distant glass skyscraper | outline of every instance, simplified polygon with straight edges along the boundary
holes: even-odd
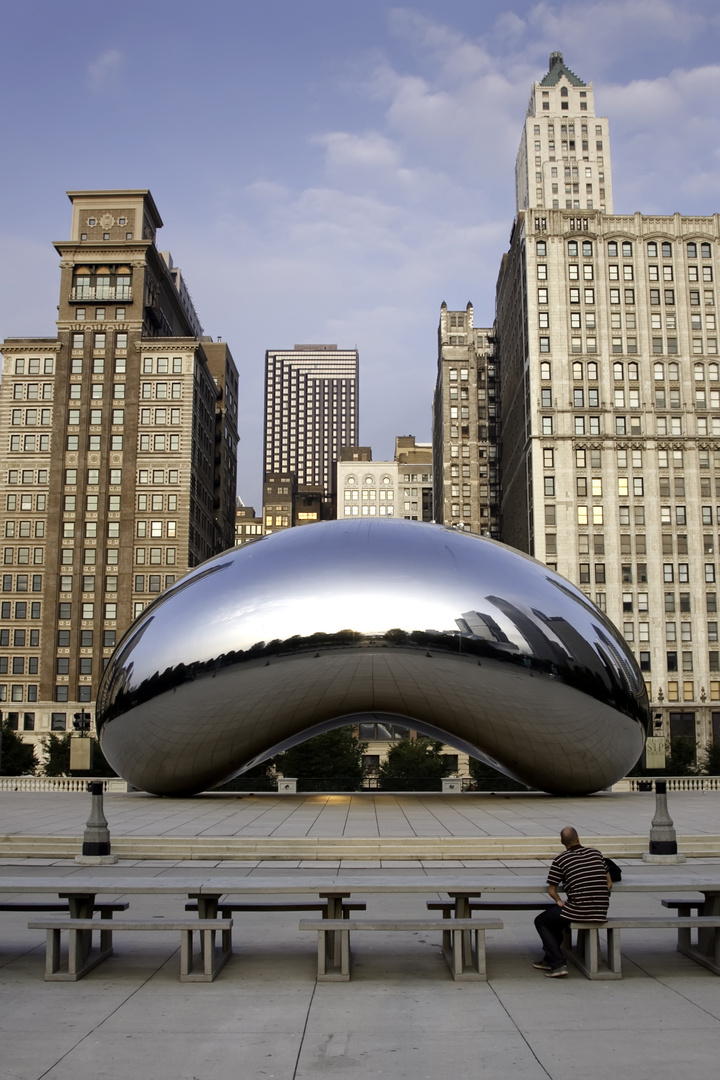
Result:
[[[321,489],[327,498],[334,494],[333,462],[339,459],[341,448],[358,444],[358,394],[359,356],[357,350],[339,350],[335,344],[320,345],[295,345],[292,350],[268,350],[266,354],[264,481],[271,474],[295,474],[297,484]]]

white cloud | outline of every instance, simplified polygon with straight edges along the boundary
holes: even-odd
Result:
[[[107,49],[87,65],[87,77],[90,88],[96,91],[100,91],[113,87],[116,83],[122,68],[124,57],[118,49]]]

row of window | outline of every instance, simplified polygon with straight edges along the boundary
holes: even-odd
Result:
[[[587,308],[595,305],[595,287],[570,286],[568,292],[570,305],[579,305],[582,299]],[[662,300],[666,307],[675,307],[676,295],[674,287],[661,289],[653,287],[649,289],[649,299],[651,307],[660,306]],[[612,286],[609,290],[609,300],[612,307],[621,305],[621,297],[627,307],[635,307],[635,290],[633,286],[621,289]],[[549,290],[547,286],[537,286],[538,305],[542,307],[549,305]],[[697,289],[690,289],[688,293],[690,306],[696,307],[701,305],[701,291]],[[702,298],[706,308],[715,307],[714,291],[706,288],[702,294]],[[635,315],[628,312],[626,316],[626,325],[630,328],[635,328]],[[587,313],[586,319],[590,318],[591,313]]]
[[[167,574],[164,578],[164,586],[162,582],[162,575],[158,574],[140,574],[134,576],[134,591],[142,593],[146,591],[152,593],[159,593],[163,588],[167,588],[175,582],[176,578],[175,574]]]
[[[611,258],[616,258],[620,255],[624,258],[632,258],[634,253],[633,243],[629,241],[618,242],[610,240],[606,242],[607,255]],[[568,257],[577,257],[580,253],[585,257],[593,257],[593,242],[589,240],[568,240],[566,246]],[[649,258],[656,258],[660,255],[663,259],[673,257],[673,243],[666,241],[659,242],[649,241],[646,245],[647,254]],[[698,259],[698,246],[701,259],[710,259],[712,255],[711,243],[703,242],[699,245],[695,242],[690,242],[686,244],[687,257],[693,259]],[[541,257],[547,255],[547,245],[545,241],[539,239],[536,243],[536,254]],[[570,176],[570,166],[565,167],[566,176]],[[586,169],[586,176],[592,175],[589,165]],[[573,176],[577,176],[577,165],[573,171]]]
[[[95,618],[95,603],[90,601],[80,603],[80,617],[84,620],[91,620]],[[68,621],[72,619],[72,604],[69,602],[60,602],[58,605],[58,619],[62,621]],[[115,621],[117,618],[117,602],[106,602],[103,607],[103,617],[105,621]]]
[[[134,560],[136,565],[161,565],[164,563],[167,565],[176,565],[176,547],[151,547],[149,548],[139,547],[135,549]]]
[[[621,436],[639,437],[642,433],[641,416],[617,416],[613,417],[615,434]],[[601,416],[577,416],[573,418],[573,433],[578,436],[589,435],[598,435],[602,433]],[[668,417],[656,416],[655,421],[655,433],[661,437],[684,435],[682,417]],[[696,422],[696,431],[698,436],[720,436],[720,415],[709,417],[697,417]],[[551,436],[555,433],[554,416],[544,414],[541,418],[541,433],[545,436]]]
[[[346,505],[344,508],[344,516],[394,516],[394,508],[392,504],[377,506],[371,505]],[[407,507],[409,510],[409,503]]]
[[[105,351],[107,346],[110,345],[113,339],[113,334],[105,331],[96,331],[91,335],[92,346],[95,351]],[[128,333],[125,331],[116,331],[114,335],[115,351],[126,351],[128,344]],[[84,332],[73,332],[71,341],[72,351],[82,351],[85,345],[86,335]]]
[[[33,382],[25,383],[18,381],[14,383],[12,396],[14,400],[53,400],[54,383],[41,383]]]
[[[578,469],[585,469],[589,464],[590,468],[599,470],[602,466],[602,452],[598,447],[589,450],[578,448],[575,451],[575,464]],[[643,451],[639,449],[631,449],[628,457],[628,449],[620,447],[615,451],[618,468],[627,468],[629,463],[633,468],[641,469],[643,465]],[[682,469],[684,465],[684,455],[682,450],[671,450],[661,448],[657,451],[659,467],[668,469],[671,463],[675,469]],[[555,460],[555,449],[546,446],[543,450],[543,468],[548,469],[554,468]],[[702,448],[699,452],[700,468],[710,468],[710,451]],[[709,497],[711,493],[711,478],[701,478],[701,495]],[[715,466],[720,469],[720,451],[715,451],[714,456]],[[716,479],[716,494],[720,495],[717,477]],[[659,482],[663,485],[663,477]]]
[[[94,313],[94,317],[96,321],[102,322],[111,317],[107,315],[106,307],[97,307]],[[74,314],[76,321],[84,321],[87,317],[87,311],[85,307],[76,307]],[[117,307],[115,310],[114,319],[117,321],[124,321],[126,317],[126,311],[125,307]]]
[[[612,354],[637,354],[639,350],[636,336],[624,338],[619,335],[612,335],[610,341],[610,350]],[[660,336],[652,336],[650,343],[653,355],[675,354],[679,352],[677,337],[670,336],[665,339]],[[571,335],[570,340],[570,352],[575,353],[598,353],[597,336],[588,334],[585,339],[578,335]],[[717,338],[708,338],[704,341],[702,337],[693,337],[691,343],[692,355],[715,354],[719,351]],[[543,335],[539,337],[539,353],[544,354],[552,352],[550,337]]]
[[[595,277],[594,263],[567,263],[567,276],[569,281],[592,281]],[[609,263],[608,268],[608,280],[612,282],[621,280],[626,282],[635,281],[635,270],[633,264]],[[709,265],[696,266],[690,264],[687,268],[687,280],[691,283],[701,282],[710,283],[714,281],[713,267]],[[675,280],[674,269],[671,264],[655,265],[651,264],[648,268],[648,280],[670,282]],[[540,282],[548,279],[548,263],[536,263],[536,277]]]
[[[0,619],[9,621],[12,617],[16,620],[24,620],[28,618],[35,620],[41,619],[41,602],[33,602],[17,601],[13,604],[9,601],[2,601],[0,604]],[[0,645],[3,645],[2,636],[2,631],[0,631]]]
[[[25,375],[53,374],[54,370],[54,357],[50,356],[40,358],[35,357],[27,358],[16,357],[14,364],[14,373],[17,375]]]
[[[665,381],[666,377],[671,382],[679,382],[681,377],[681,365],[676,362],[653,362],[653,378],[655,382]],[[599,364],[595,361],[572,361],[572,377],[574,381],[586,379],[591,382],[599,380]],[[612,365],[613,381],[639,381],[639,363],[633,362],[614,361]],[[720,364],[712,362],[706,364],[698,362],[693,365],[694,382],[715,382],[720,381]],[[550,381],[552,376],[552,362],[543,360],[540,364],[540,377],[542,381]]]
[[[42,592],[43,582],[43,576],[39,574],[27,575],[29,574],[2,574],[2,592]]]
[[[344,494],[344,502],[359,501],[361,497],[363,502],[368,501],[393,501],[395,493],[393,489],[377,491],[373,489],[368,490],[366,489],[345,489]]]

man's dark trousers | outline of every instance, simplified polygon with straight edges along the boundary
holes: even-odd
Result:
[[[535,918],[534,923],[543,945],[545,956],[552,969],[560,968],[566,963],[561,949],[564,931],[569,927],[569,921],[561,916],[562,908],[558,905],[554,905],[545,909]]]

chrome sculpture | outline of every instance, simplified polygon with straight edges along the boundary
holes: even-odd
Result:
[[[96,722],[103,751],[114,768],[135,787],[158,794],[188,794],[221,784],[245,769],[314,734],[373,715],[440,738],[532,786],[552,793],[579,794],[606,788],[631,768],[641,754],[648,717],[645,684],[631,652],[615,627],[575,586],[532,558],[496,542],[440,526],[381,518],[319,523],[278,533],[219,555],[187,574],[150,605],[128,630],[110,660],[99,690]]]

